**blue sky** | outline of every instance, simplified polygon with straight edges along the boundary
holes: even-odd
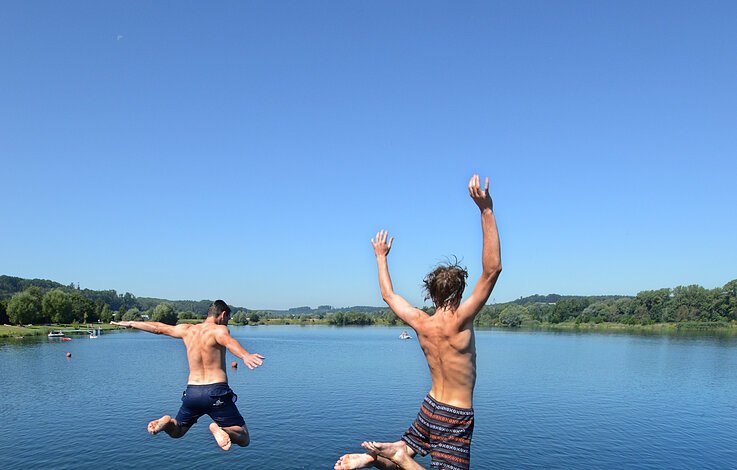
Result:
[[[83,287],[174,299],[215,299],[250,308],[285,308],[304,305],[381,305],[370,238],[383,227],[396,237],[389,262],[396,290],[419,306],[423,301],[420,286],[423,275],[450,254],[463,259],[474,282],[480,271],[480,219],[465,187],[473,172],[490,177],[502,242],[504,271],[491,298],[499,302],[533,294],[635,294],[641,290],[697,283],[713,289],[737,277],[737,191],[737,2],[573,2],[395,2],[391,1],[229,2],[42,2],[8,1],[0,18],[0,144],[1,274],[79,283]]]

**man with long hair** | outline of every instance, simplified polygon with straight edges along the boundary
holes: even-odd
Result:
[[[483,236],[482,261],[482,274],[468,299],[461,303],[467,272],[455,262],[440,266],[426,276],[424,283],[426,291],[436,308],[434,315],[430,315],[414,307],[394,291],[388,269],[387,258],[394,240],[382,229],[372,241],[377,261],[379,282],[383,299],[397,316],[414,329],[426,358],[432,380],[432,387],[422,404],[416,419],[400,440],[392,443],[363,442],[366,453],[343,455],[333,467],[337,470],[347,470],[370,467],[385,469],[423,469],[413,458],[417,454],[426,455],[430,452],[432,468],[463,470],[470,469],[470,449],[474,423],[473,394],[476,378],[476,351],[473,325],[474,319],[488,299],[501,271],[500,244],[487,177],[483,189],[478,175],[473,175],[468,186],[469,194],[480,210]]]

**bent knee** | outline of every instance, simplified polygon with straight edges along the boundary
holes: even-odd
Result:
[[[176,429],[171,432],[167,432],[168,435],[173,438],[178,439],[182,437],[186,434],[187,430],[179,428],[180,429]]]

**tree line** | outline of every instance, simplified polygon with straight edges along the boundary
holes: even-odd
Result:
[[[631,325],[649,325],[657,323],[691,324],[705,326],[727,326],[737,322],[737,278],[719,288],[709,289],[696,285],[641,291],[635,296],[587,296],[535,295],[506,303],[485,305],[475,320],[475,326],[491,326],[514,327],[564,323],[587,324],[612,323]],[[131,293],[117,294],[115,290],[96,291],[44,280],[30,280],[0,275],[0,324],[28,324],[108,322],[112,320],[150,320],[173,324],[179,321],[197,321],[205,318],[210,301],[172,301],[150,298],[137,298]],[[366,325],[405,325],[389,308],[363,307],[340,309],[325,305],[315,309],[300,307],[284,312],[256,311],[233,307],[232,322],[236,324],[259,323],[266,319],[280,319],[302,323],[314,320],[337,326]],[[425,312],[434,315],[434,307],[422,307]]]
[[[148,310],[142,311],[135,307],[128,309],[122,304],[117,311],[113,311],[108,304],[98,300],[94,301],[77,292],[69,292],[60,288],[56,288],[43,292],[41,288],[32,286],[12,296],[9,300],[0,300],[0,323],[10,323],[19,325],[34,324],[47,324],[51,323],[62,324],[106,322],[113,320],[139,320],[148,319],[174,325],[180,318],[174,307],[171,303],[163,302]]]
[[[477,326],[498,326],[517,327],[525,325],[532,326],[539,324],[557,324],[565,322],[580,324],[616,323],[630,325],[649,325],[659,323],[693,324],[695,326],[728,326],[737,320],[737,279],[727,282],[722,288],[708,289],[698,285],[693,285],[642,291],[633,297],[562,297],[553,302],[539,302],[533,297],[504,304],[486,305],[474,321]]]

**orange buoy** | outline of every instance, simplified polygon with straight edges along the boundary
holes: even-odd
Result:
[[[67,358],[70,358],[72,356],[71,352],[67,352],[66,355]]]
[[[234,360],[231,364],[232,369],[233,368],[237,368],[238,367],[238,363],[235,361]]]

